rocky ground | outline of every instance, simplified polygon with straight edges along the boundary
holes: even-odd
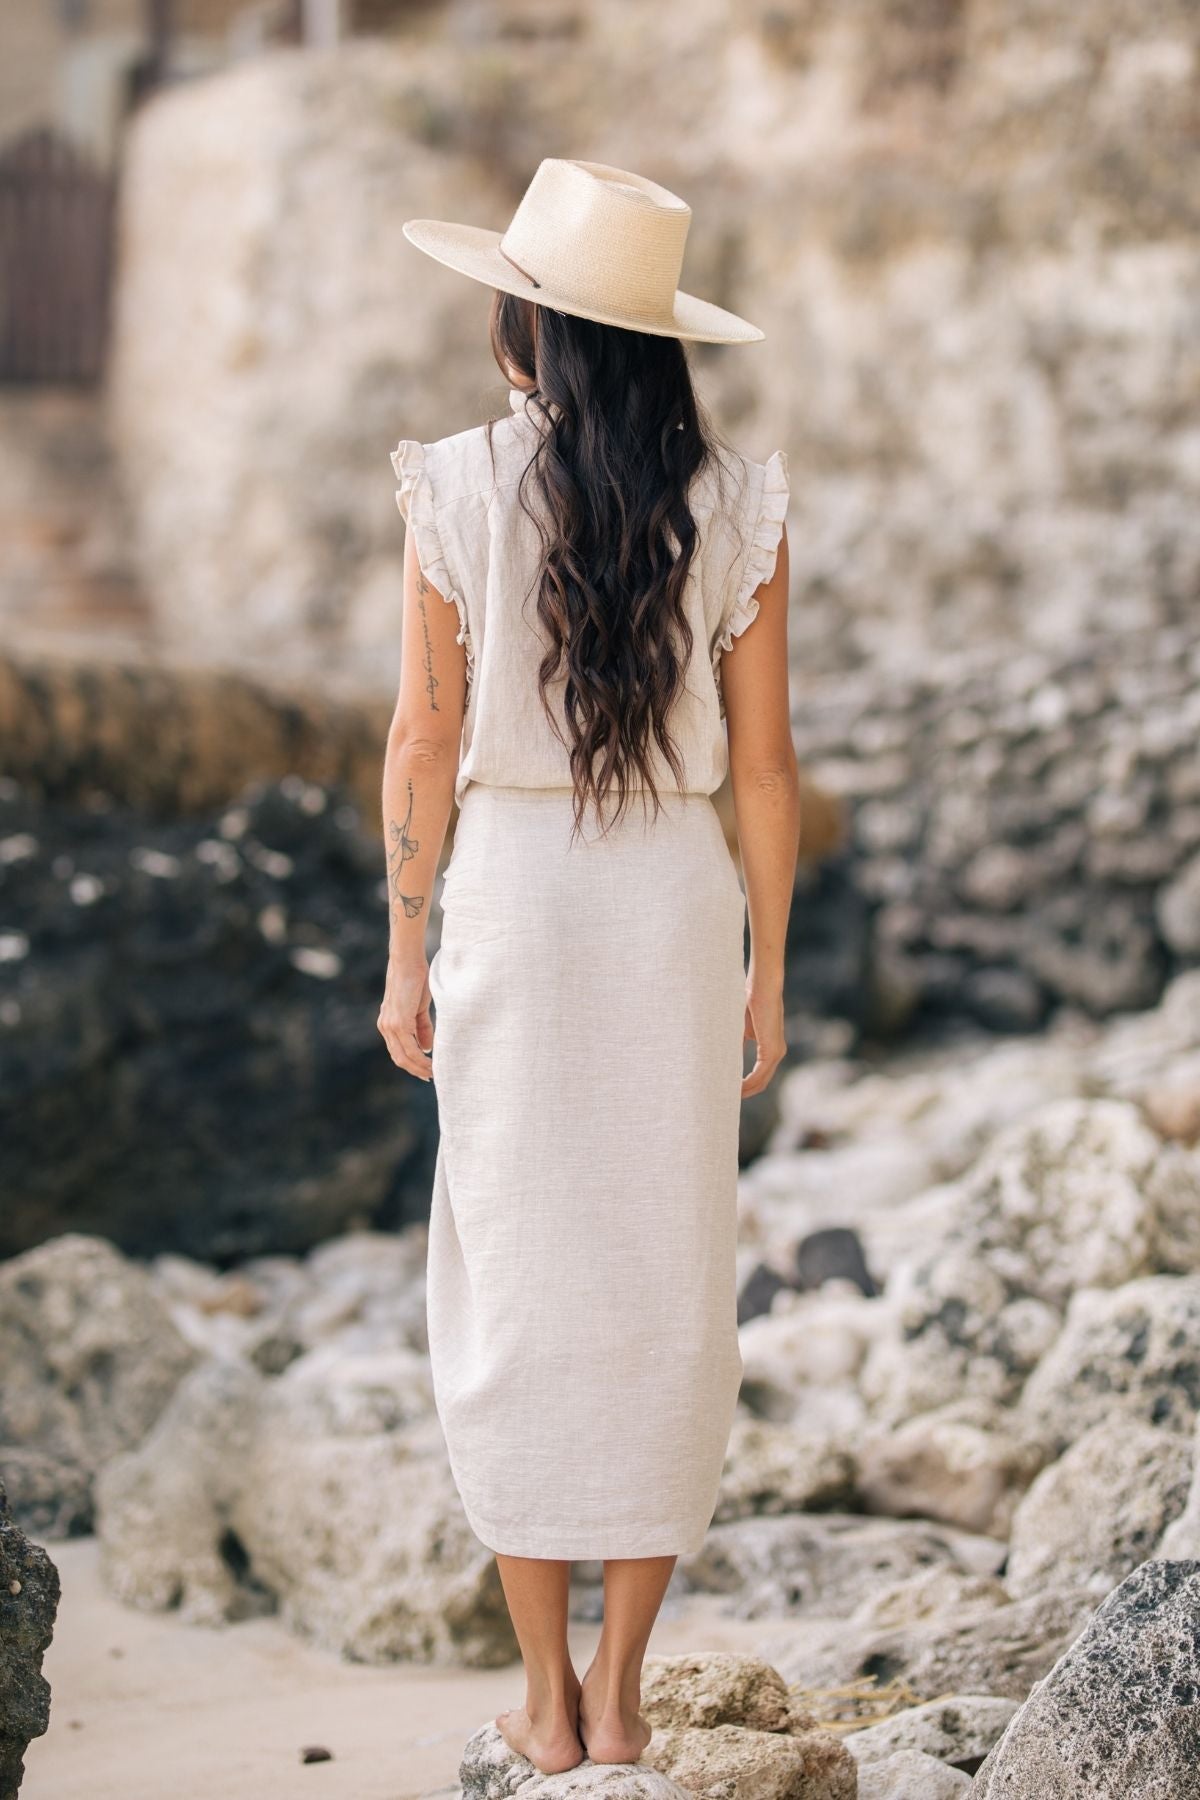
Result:
[[[740,1184],[743,1386],[716,1518],[703,1549],[677,1564],[668,1602],[752,1625],[763,1671],[707,1710],[672,1700],[641,1771],[591,1775],[597,1793],[667,1797],[677,1791],[830,1797],[936,1800],[973,1782],[981,1796],[1071,1794],[1085,1764],[1117,1771],[1096,1794],[1185,1797],[1177,1772],[1197,1755],[1199,1670],[1188,1624],[1200,1597],[1200,1483],[1195,1456],[1200,1374],[1200,972],[1175,979],[1157,1008],[1103,1025],[1076,1015],[1037,1037],[913,1054],[882,1070],[835,1058],[788,1074],[774,1136]],[[349,1232],[302,1256],[258,1256],[227,1270],[173,1253],[133,1262],[103,1240],[67,1233],[0,1265],[0,1459],[16,1516],[35,1537],[95,1529],[107,1588],[129,1604],[211,1627],[264,1616],[352,1661],[489,1669],[510,1664],[515,1649],[492,1559],[462,1523],[432,1402],[423,1315],[424,1224],[395,1233]],[[468,1795],[583,1791],[530,1784],[483,1728],[468,1748],[462,1779]],[[573,1616],[595,1622],[598,1568],[576,1567]],[[785,1692],[792,1711],[763,1725],[766,1696]],[[682,1681],[722,1693],[727,1672]]]

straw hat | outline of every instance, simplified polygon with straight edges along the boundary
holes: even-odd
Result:
[[[404,235],[421,251],[472,279],[582,318],[651,334],[693,341],[733,344],[760,341],[767,334],[740,316],[678,288],[692,208],[666,188],[632,172],[589,161],[546,157],[541,161],[505,231],[437,220],[415,219],[403,223]]]

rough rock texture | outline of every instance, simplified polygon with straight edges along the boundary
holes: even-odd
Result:
[[[1194,625],[1170,632],[1140,632],[1058,653],[1032,650],[1007,658],[981,647],[969,672],[934,670],[898,679],[894,664],[802,685],[793,728],[800,761],[818,788],[840,796],[848,818],[848,848],[800,886],[789,922],[788,991],[792,1004],[809,1003],[867,1026],[875,1039],[966,1017],[997,1031],[1035,1031],[1064,1002],[1095,1018],[1150,1005],[1170,976],[1190,966],[1194,879],[1179,880],[1200,845],[1200,782],[1191,748],[1200,729],[1200,633]]]
[[[402,1660],[493,1666],[512,1659],[515,1642],[494,1559],[469,1530],[457,1501],[431,1401],[427,1361],[412,1351],[359,1356],[302,1358],[271,1381],[241,1361],[212,1359],[193,1371],[140,1449],[107,1464],[97,1483],[97,1522],[105,1581],[118,1598],[149,1610],[178,1606],[191,1622],[216,1624],[262,1610],[277,1610],[286,1625],[358,1661]]]
[[[780,1117],[768,1154],[744,1171],[739,1206],[741,1271],[765,1264],[787,1281],[798,1241],[828,1222],[834,1195],[837,1219],[854,1226],[879,1277],[934,1252],[955,1227],[960,1183],[1000,1132],[1025,1123],[1053,1098],[1117,1099],[1132,1105],[1173,1142],[1160,1146],[1155,1202],[1163,1221],[1162,1241],[1193,1247],[1200,1208],[1186,1198],[1200,1168],[1200,1141],[1187,1137],[1192,1082],[1200,1095],[1200,969],[1173,978],[1157,1006],[1100,1022],[1065,1008],[1041,1032],[1017,1038],[958,1032],[941,1042],[914,1042],[892,1053],[882,1068],[877,1056],[854,1056],[852,1032],[826,1020],[812,1058],[785,1071],[777,1084]],[[806,1429],[831,1392],[844,1408],[847,1389],[816,1376],[803,1388],[789,1376],[790,1354],[762,1358],[769,1393],[797,1412]],[[842,1296],[835,1339],[845,1327],[868,1341],[893,1335],[891,1301]],[[772,1308],[829,1300],[831,1293],[797,1296],[780,1291]],[[962,1399],[937,1387],[943,1404]]]
[[[0,1800],[14,1800],[22,1779],[24,1754],[30,1740],[46,1732],[50,1715],[50,1686],[41,1672],[44,1652],[51,1641],[60,1597],[59,1573],[44,1549],[28,1540],[9,1514],[4,1484],[0,1478]]]
[[[1015,1512],[1005,1573],[1006,1583],[1016,1596],[1033,1593],[1050,1581],[1074,1581],[1099,1600],[1153,1553],[1169,1523],[1181,1514],[1187,1498],[1194,1457],[1193,1436],[1116,1417],[1093,1426],[1037,1478]]]
[[[856,1494],[870,1512],[896,1517],[920,1516],[989,1535],[1006,1536],[1019,1498],[1040,1467],[1043,1457],[1038,1447],[1024,1442],[1012,1428],[1010,1414],[986,1402],[966,1399],[914,1417],[895,1428],[870,1426],[857,1446]]]
[[[510,1748],[493,1721],[481,1726],[467,1741],[459,1771],[462,1800],[546,1800],[637,1800],[692,1800],[686,1789],[642,1762],[635,1765],[597,1765],[586,1760],[573,1769],[558,1775],[542,1775],[530,1761]]]
[[[856,1800],[857,1783],[855,1763],[836,1736],[816,1729],[799,1735],[758,1731],[725,1722],[708,1729],[673,1725],[656,1729],[641,1761],[677,1781],[688,1793],[711,1800],[750,1800]]]
[[[977,1776],[974,1791],[978,1800],[1071,1800],[1084,1791],[1100,1800],[1178,1800],[1193,1792],[1200,1759],[1200,1655],[1196,1640],[1196,1620],[1200,1607],[1200,1562],[1146,1562],[1119,1586],[1014,1717]]]
[[[95,806],[43,806],[12,784],[0,784],[0,898],[6,934],[0,981],[5,1054],[0,1059],[0,1133],[5,1145],[5,1203],[0,1220],[0,1255],[12,1254],[62,1229],[97,1231],[134,1255],[170,1249],[224,1262],[265,1251],[301,1250],[357,1222],[391,1225],[426,1212],[436,1134],[436,1103],[423,1084],[400,1079],[375,1026],[387,952],[383,844],[368,834],[346,791],[292,779],[251,787],[224,810],[164,824],[95,796]]]
[[[1012,1597],[1004,1582],[996,1575],[967,1573],[944,1563],[867,1593],[850,1615],[855,1624],[887,1630],[924,1621],[954,1617],[964,1612],[976,1612],[1010,1605]]]
[[[86,1530],[91,1522],[91,1478],[105,1460],[140,1443],[197,1357],[154,1292],[148,1274],[100,1239],[68,1232],[0,1265],[0,1466],[8,1468],[7,1451],[13,1449],[13,1507],[18,1516],[41,1531]]]
[[[1193,1448],[1192,1477],[1183,1509],[1167,1528],[1157,1552],[1158,1558],[1170,1560],[1200,1560],[1200,1418],[1198,1418]]]
[[[1132,1282],[1112,1292],[1084,1288],[1072,1299],[1062,1333],[1029,1382],[1019,1404],[1023,1427],[1057,1452],[1064,1449],[1093,1425],[1116,1417],[1187,1432],[1200,1414],[1200,1277],[1161,1276]]]
[[[972,1788],[969,1776],[916,1749],[904,1749],[860,1769],[857,1791],[858,1800],[951,1800]]]
[[[668,1655],[650,1654],[644,1658],[641,1683],[641,1712],[653,1727],[700,1727],[709,1729],[722,1724],[734,1724],[762,1732],[786,1732],[810,1729],[814,1721],[799,1708],[779,1672],[755,1656],[728,1652],[704,1652]]]
[[[918,1696],[930,1700],[953,1693],[982,1693],[1024,1701],[1033,1683],[1044,1676],[1091,1615],[1095,1602],[1073,1588],[1058,1586],[1019,1601],[997,1604],[994,1597],[885,1631],[836,1619],[822,1632],[799,1638],[764,1634],[762,1648],[789,1683],[804,1691],[835,1686],[873,1676],[881,1683],[901,1677]]]
[[[1068,1299],[1077,1287],[1115,1288],[1158,1270],[1195,1268],[1200,1262],[1200,1169],[1154,1135],[1133,1105],[1120,1100],[1056,1099],[1000,1133],[953,1189],[945,1228],[933,1245],[891,1271],[886,1290],[899,1306],[902,1344],[878,1343],[864,1366],[863,1385],[883,1419],[897,1421],[950,1402],[963,1393],[1001,1403],[1011,1401],[1056,1338]]]
[[[902,1751],[919,1751],[969,1773],[975,1769],[1002,1734],[1018,1706],[1014,1700],[979,1694],[963,1694],[913,1707],[850,1734],[844,1741],[861,1768]]]
[[[641,1707],[654,1733],[637,1766],[624,1768],[624,1778],[672,1778],[662,1792],[682,1791],[714,1800],[855,1800],[855,1763],[835,1736],[815,1727],[813,1719],[796,1704],[778,1671],[756,1657],[729,1652],[647,1656],[643,1669]],[[478,1794],[488,1800],[526,1791],[528,1761],[509,1749],[494,1725],[484,1727],[469,1740],[460,1775],[466,1800]],[[548,1797],[579,1792],[654,1797],[661,1791],[654,1787],[594,1787],[601,1774],[590,1762],[529,1790]]]
[[[994,1540],[929,1524],[830,1514],[751,1518],[711,1527],[702,1549],[676,1564],[680,1583],[686,1590],[722,1595],[726,1612],[741,1618],[764,1618],[806,1609],[825,1614],[849,1611],[868,1590],[939,1565],[976,1573],[993,1573],[1003,1563],[1004,1545]]]
[[[750,1515],[835,1509],[848,1503],[854,1490],[856,1465],[852,1451],[828,1436],[806,1434],[786,1424],[774,1424],[737,1413],[733,1423],[714,1517],[717,1523]]]

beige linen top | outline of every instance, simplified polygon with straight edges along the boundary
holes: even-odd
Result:
[[[534,787],[571,787],[568,753],[546,718],[537,691],[537,667],[548,645],[537,621],[534,582],[542,551],[537,527],[517,499],[518,482],[544,425],[528,408],[526,392],[514,387],[509,392],[510,415],[494,424],[491,452],[483,425],[428,443],[402,439],[390,457],[398,481],[397,504],[416,541],[419,566],[449,604],[456,606],[467,665],[467,695],[454,797],[460,802],[468,782]],[[719,447],[718,462],[699,472],[688,500],[700,534],[682,601],[694,633],[693,652],[669,727],[681,759],[685,791],[712,793],[729,768],[719,658],[759,612],[755,591],[773,572],[789,499],[788,464],[781,449],[762,464]],[[676,778],[655,743],[650,744],[651,767],[660,792],[676,788]],[[546,692],[565,737],[560,678]],[[526,504],[536,504],[531,482],[526,483]]]

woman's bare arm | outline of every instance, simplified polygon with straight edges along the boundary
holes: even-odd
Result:
[[[415,534],[409,529],[405,544],[400,686],[387,740],[382,797],[389,900],[389,953],[385,993],[377,1023],[394,1062],[422,1080],[430,1080],[429,1054],[433,1039],[425,942],[429,899],[453,805],[465,704],[466,662],[464,647],[457,643],[458,614],[419,569]]]
[[[756,1061],[742,1083],[743,1097],[758,1093],[768,1085],[786,1051],[783,1010],[784,954],[800,838],[800,781],[791,729],[788,666],[789,555],[786,526],[782,533],[773,575],[756,590],[760,613],[722,654],[721,675],[729,743],[730,775],[751,935],[745,1036],[756,1041]]]

